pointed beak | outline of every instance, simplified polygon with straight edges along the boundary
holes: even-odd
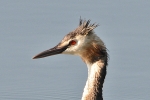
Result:
[[[33,59],[36,59],[45,57],[54,55],[59,54],[66,50],[67,49],[69,45],[68,45],[61,47],[55,46],[55,47],[48,50],[46,50],[40,53],[33,57]]]

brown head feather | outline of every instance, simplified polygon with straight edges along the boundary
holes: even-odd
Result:
[[[86,20],[88,21],[80,19],[79,24],[79,26],[73,31],[66,35],[62,41],[62,42],[67,41],[70,39],[73,39],[75,36],[80,35],[88,35],[86,34],[91,33],[91,31],[97,27],[98,25],[99,27],[99,25],[95,23],[91,24],[90,25],[90,20]]]

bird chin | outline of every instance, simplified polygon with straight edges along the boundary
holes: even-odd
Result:
[[[71,52],[63,51],[65,52],[60,53],[62,54],[73,55],[77,55],[75,53]]]

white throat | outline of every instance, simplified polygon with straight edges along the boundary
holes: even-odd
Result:
[[[104,76],[102,76],[100,75],[102,70],[103,70],[104,64],[101,60],[98,61],[92,64],[88,64],[87,67],[88,65],[88,77],[84,90],[82,98],[82,100],[97,100],[96,97],[97,94],[98,96],[97,92],[102,92],[102,90],[98,90],[99,88],[97,87],[101,87],[99,85],[103,86],[103,81],[102,83],[100,82],[99,81],[100,78]],[[100,100],[102,100],[101,98]]]

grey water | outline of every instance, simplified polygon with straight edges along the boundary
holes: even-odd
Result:
[[[150,31],[150,1],[146,0],[112,0],[82,1],[76,0],[72,1],[68,0],[57,0],[53,1],[47,0],[1,0],[0,3],[0,100],[80,100],[87,77],[87,67],[78,56],[64,55],[58,55],[36,60],[32,60],[33,56],[42,51],[57,45],[67,33],[75,29],[78,25],[80,16],[86,19],[91,19],[91,23],[98,23],[100,26],[95,29],[95,33],[104,41],[108,49],[109,57],[109,64],[107,68],[107,74],[103,89],[103,94],[104,100],[149,100],[150,96]]]

